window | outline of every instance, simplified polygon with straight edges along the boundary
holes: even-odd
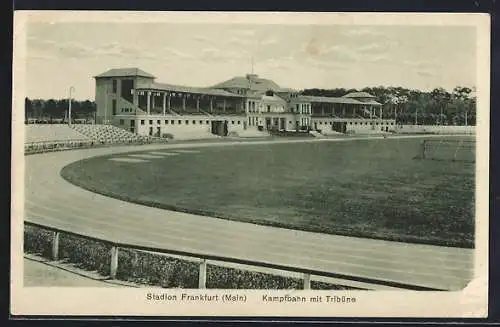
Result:
[[[267,112],[270,112],[271,106],[269,105],[267,105]]]
[[[359,124],[357,123],[359,122],[355,122],[355,125]]]
[[[185,120],[185,124],[188,125],[189,124],[189,120]]]
[[[194,119],[192,122],[193,125],[197,123],[196,122]]]
[[[333,122],[330,122],[330,125],[333,125]]]
[[[206,124],[209,124],[209,121],[207,119]]]
[[[153,120],[149,120],[149,124],[152,125],[153,124]]]
[[[176,123],[174,122],[176,121],[172,120],[170,121],[171,125],[174,125]]]
[[[141,120],[141,125],[144,125],[145,124],[145,120]]]
[[[178,124],[181,125],[182,123],[182,121],[180,120],[178,120]]]
[[[237,124],[240,125],[241,124],[240,121],[237,121]]]
[[[165,120],[165,125],[168,125],[169,121],[167,120]]]
[[[230,123],[234,125],[234,121],[230,121],[232,122]]]
[[[203,124],[203,121],[201,120],[200,119],[199,124]]]
[[[116,115],[116,99],[113,99],[112,102],[112,114],[115,115]]]
[[[157,120],[157,124],[161,125],[161,120]]]
[[[117,80],[113,80],[112,83],[112,90],[113,88],[112,92],[115,94],[117,93]]]
[[[299,113],[300,112],[299,105],[300,104],[296,104],[296,112]]]
[[[351,125],[354,123],[351,121],[350,124]]]
[[[292,124],[292,121],[289,121],[289,124]]]
[[[124,120],[122,119],[120,119],[119,123],[120,125],[124,125]]]

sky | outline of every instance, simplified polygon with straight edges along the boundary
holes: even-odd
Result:
[[[70,86],[75,87],[74,98],[79,100],[94,99],[95,86],[93,77],[111,68],[137,67],[156,76],[158,82],[194,86],[210,86],[236,76],[243,76],[252,71],[252,57],[254,73],[274,81],[280,86],[297,89],[312,88],[361,88],[369,86],[398,86],[426,91],[441,87],[451,91],[456,86],[476,86],[476,29],[471,26],[430,26],[406,25],[402,26],[318,25],[250,24],[246,25],[177,23],[69,22],[46,23],[30,22],[26,30],[26,96],[33,98],[66,98]]]

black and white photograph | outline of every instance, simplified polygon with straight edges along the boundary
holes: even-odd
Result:
[[[489,142],[489,16],[478,14],[259,13],[16,11],[14,22],[11,306],[14,314],[50,315],[261,316],[388,317],[485,317],[487,313]]]

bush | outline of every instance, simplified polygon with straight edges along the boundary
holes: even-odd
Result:
[[[164,255],[120,248],[119,253],[117,274],[116,278],[120,280],[166,288],[177,288],[194,289],[198,288],[199,270],[199,262],[170,257]],[[302,289],[302,279],[294,278],[219,266],[208,264],[207,269],[207,278],[206,287],[216,289]],[[96,271],[102,275],[106,276],[110,275],[110,255],[111,245],[88,239],[62,233],[59,242],[59,257],[73,263],[86,270]],[[24,237],[25,251],[39,253],[50,259],[52,232],[34,227],[26,226]],[[336,290],[353,289],[355,288],[314,281],[310,283],[312,289]]]
[[[170,139],[170,140],[174,139],[174,138],[173,134],[167,133],[163,133],[162,136],[162,138]]]
[[[66,234],[62,234],[60,237],[59,246],[59,257],[62,259],[66,259],[70,262],[77,264],[79,267],[87,270],[96,271],[105,276],[110,275],[110,255],[111,245],[87,239]]]
[[[52,246],[52,240],[53,232],[25,225],[24,230],[24,251],[28,253],[34,253],[39,254],[43,257],[49,259],[51,258]]]

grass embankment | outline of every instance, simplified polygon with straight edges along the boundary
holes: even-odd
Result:
[[[383,140],[364,140],[333,143],[329,142],[231,146],[199,149],[200,153],[188,153],[149,160],[141,164],[111,161],[110,156],[96,157],[76,162],[64,167],[61,174],[66,180],[91,191],[123,200],[160,208],[285,228],[332,234],[382,239],[386,240],[472,248],[474,244],[474,209],[475,165],[470,163],[446,161],[412,160],[419,153],[420,139],[387,139]]]
[[[194,289],[198,288],[199,263],[152,253],[141,252],[129,249],[120,249],[117,279],[146,285],[159,286],[165,288],[177,288]],[[292,278],[257,272],[217,266],[208,264],[206,287],[214,289],[302,289],[302,279]],[[80,269],[91,271],[95,271],[104,276],[108,276],[110,272],[110,246],[99,242],[62,233],[59,239],[59,259],[73,263]],[[46,258],[51,259],[51,232],[35,227],[25,226],[24,237],[24,250],[29,253],[36,253]],[[321,282],[311,281],[311,289],[334,290],[346,290],[355,288]]]

